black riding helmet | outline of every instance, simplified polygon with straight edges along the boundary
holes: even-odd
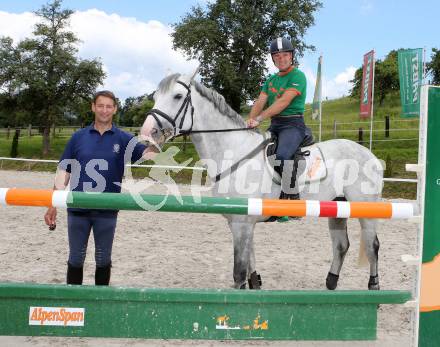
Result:
[[[282,37],[284,38],[279,37],[279,38],[272,40],[270,44],[270,53],[273,54],[280,52],[293,52],[294,50],[293,46],[290,40],[286,38]]]
[[[293,53],[294,49],[292,44],[290,40],[286,38],[282,37],[280,37],[271,41],[270,46],[270,52],[271,56],[276,53],[281,52],[292,52],[292,65],[293,63]]]

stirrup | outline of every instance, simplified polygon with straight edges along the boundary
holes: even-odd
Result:
[[[300,195],[297,193],[286,193],[283,191],[281,191],[279,199],[284,200],[298,200],[300,199]]]

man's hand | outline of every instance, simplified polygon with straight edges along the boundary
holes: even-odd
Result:
[[[44,217],[45,223],[49,226],[49,230],[55,230],[56,226],[56,222],[57,210],[55,207],[49,207]]]
[[[247,127],[250,128],[254,128],[259,126],[260,124],[261,123],[257,120],[252,118],[248,118],[250,119],[247,119],[246,124],[247,122]]]
[[[153,160],[160,151],[158,148],[152,145],[149,145],[144,151],[142,156],[144,160]]]

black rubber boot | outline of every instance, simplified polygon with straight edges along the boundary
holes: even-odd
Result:
[[[109,285],[111,273],[111,264],[108,265],[103,267],[96,267],[95,276],[95,285]]]
[[[73,266],[69,263],[66,264],[68,265],[67,272],[67,278],[66,280],[67,284],[81,285],[83,281],[83,267],[75,267]]]

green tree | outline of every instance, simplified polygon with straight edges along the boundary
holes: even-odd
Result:
[[[387,95],[399,90],[399,81],[397,57],[397,50],[393,50],[388,53],[384,60],[378,60],[375,62],[374,81],[375,101],[379,101],[379,106],[381,106]],[[350,81],[353,85],[350,95],[356,98],[360,98],[360,95],[362,86],[363,68],[361,67],[356,70],[354,78]]]
[[[360,98],[360,97],[362,86],[363,68],[361,67],[355,71],[354,79],[350,80],[350,84],[351,82],[353,86],[350,93],[350,96],[356,98]]]
[[[130,97],[126,99],[124,105],[121,110],[120,117],[121,125],[128,126],[141,126],[144,120],[147,113],[152,109],[154,102],[148,95],[144,95],[137,97]]]
[[[385,58],[383,61],[378,61],[375,70],[375,99],[379,101],[379,106],[382,106],[384,100],[387,95],[399,90],[399,76],[398,72],[397,51],[393,49]]]
[[[295,59],[303,55],[304,51],[313,47],[306,44],[303,39],[308,28],[314,24],[314,12],[321,7],[321,2],[317,0],[218,0],[214,2],[208,2],[205,8],[199,5],[192,8],[190,13],[185,14],[180,23],[174,24],[173,41],[173,48],[182,50],[190,58],[199,60],[201,66],[200,73],[204,83],[220,92],[234,109],[239,112],[241,104],[247,100],[254,99],[258,92],[258,86],[267,72],[266,63],[269,42],[273,39],[280,36],[290,36],[295,49]]]
[[[432,75],[432,78],[431,83],[435,85],[440,85],[440,50],[433,48],[432,51],[431,57],[431,61],[427,64],[427,68],[428,72]]]
[[[33,33],[35,38],[28,38],[20,42],[15,47],[11,38],[2,38],[0,42],[0,88],[19,96],[19,106],[32,114],[32,123],[38,122],[43,129],[43,155],[47,155],[50,149],[50,127],[80,99],[89,99],[98,85],[102,83],[105,76],[100,62],[96,60],[82,60],[77,57],[78,50],[76,46],[79,41],[73,32],[68,30],[69,19],[73,11],[61,8],[61,0],[53,0],[35,13],[41,20],[35,27]],[[32,103],[30,97],[35,98]]]

